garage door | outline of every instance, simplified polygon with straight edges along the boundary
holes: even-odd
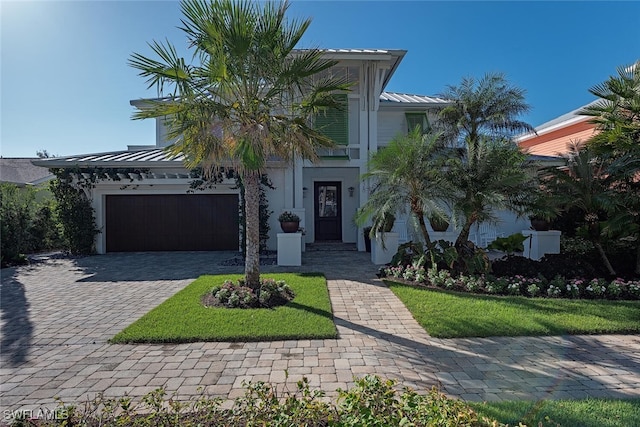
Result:
[[[239,212],[237,195],[212,195],[191,194],[187,195],[106,195],[106,252],[157,251],[194,251],[239,250]]]

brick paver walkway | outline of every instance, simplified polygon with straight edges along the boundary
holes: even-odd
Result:
[[[108,396],[141,396],[159,386],[183,399],[197,394],[200,386],[209,394],[232,399],[242,393],[242,380],[262,380],[281,385],[307,377],[313,387],[320,387],[334,397],[336,389],[350,387],[353,377],[371,373],[400,380],[401,384],[424,390],[438,384],[447,394],[469,400],[605,397],[640,397],[640,336],[626,335],[460,339],[436,339],[429,337],[400,302],[374,275],[376,268],[368,261],[367,254],[354,252],[306,252],[300,268],[265,267],[263,271],[324,271],[327,277],[339,338],[331,340],[309,340],[250,343],[202,343],[155,345],[109,345],[106,340],[203,273],[241,272],[241,267],[220,266],[219,261],[232,257],[232,253],[172,253],[114,254],[70,260],[52,260],[29,267],[2,270],[1,321],[0,410],[54,408],[54,395],[69,403],[94,397],[99,391]]]

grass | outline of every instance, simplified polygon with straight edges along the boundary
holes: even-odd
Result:
[[[640,399],[625,400],[609,399],[586,399],[582,400],[561,400],[533,402],[529,401],[514,401],[479,403],[468,403],[478,414],[512,425],[516,425],[520,422],[530,426],[535,426],[608,427],[640,426]]]
[[[577,300],[537,298],[488,296],[422,288],[386,281],[391,289],[407,307],[421,326],[433,337],[446,338],[499,336],[530,336],[576,334],[631,333],[640,333],[640,301]]]
[[[325,278],[320,274],[271,274],[263,276],[284,281],[296,292],[296,297],[286,305],[271,309],[262,308],[254,309],[207,308],[201,304],[201,297],[215,286],[222,284],[226,280],[237,280],[242,275],[208,275],[202,276],[119,333],[111,339],[112,343],[170,343],[205,341],[259,341],[289,339],[320,339],[337,337],[337,331],[333,322],[332,310]]]

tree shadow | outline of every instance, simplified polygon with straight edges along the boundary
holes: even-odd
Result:
[[[0,318],[2,321],[2,335],[0,339],[0,349],[2,356],[3,364],[6,363],[11,367],[16,367],[25,363],[32,343],[34,328],[29,315],[29,304],[24,286],[17,278],[16,268],[11,268],[2,270],[3,276],[0,286]]]
[[[77,282],[104,282],[176,280],[194,279],[205,274],[223,274],[242,273],[243,266],[229,266],[220,264],[238,254],[231,251],[222,251],[218,252],[155,252],[133,253],[113,253],[83,257],[73,260],[76,270],[87,276]]]

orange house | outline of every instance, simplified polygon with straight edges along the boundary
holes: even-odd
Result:
[[[535,133],[530,133],[522,136],[516,139],[521,149],[525,150],[530,154],[544,156],[557,156],[567,153],[569,144],[575,142],[584,143],[593,136],[597,131],[594,124],[588,122],[593,118],[591,117],[578,114],[583,108],[596,102],[591,103],[558,117],[535,128]]]

